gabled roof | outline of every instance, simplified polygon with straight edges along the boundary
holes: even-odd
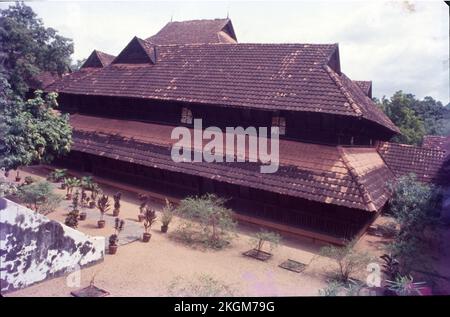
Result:
[[[216,43],[237,43],[237,39],[230,19],[216,19],[212,20],[196,20],[177,22],[170,22],[163,27],[158,33],[146,39],[148,41],[154,44],[162,45],[173,44],[193,44]]]
[[[55,73],[48,71],[44,71],[34,76],[26,82],[31,89],[44,89],[60,79],[61,79],[62,76],[61,76],[56,73]]]
[[[147,42],[135,36],[120,53],[112,62],[112,64],[152,64],[156,63],[156,50],[154,46]]]
[[[156,46],[158,60],[154,64],[149,62],[136,65],[128,65],[135,62],[132,52],[138,52],[138,60],[143,62],[149,57],[144,52],[155,48],[151,43],[135,38],[110,65],[74,81],[66,80],[62,88],[57,82],[48,89],[70,94],[116,96],[200,103],[211,105],[261,109],[273,111],[281,110],[325,113],[364,118],[380,125],[394,133],[398,133],[398,129],[380,109],[349,79],[338,70],[338,44],[212,44],[166,45]],[[135,49],[128,48],[132,44]]]
[[[446,155],[444,151],[437,149],[428,148],[388,142],[383,142],[378,146],[378,151],[383,158],[387,165],[394,173],[398,177],[411,173],[416,174],[417,179],[423,182],[450,183],[450,173],[445,171],[445,159]]]
[[[372,98],[372,81],[358,81],[354,80],[352,81],[358,85],[358,86],[365,94],[367,96],[370,98]]]
[[[108,65],[112,62],[115,57],[115,56],[96,50],[94,50],[86,60],[81,67],[82,68],[91,68],[89,67],[96,68],[100,68],[104,67]]]
[[[279,149],[280,166],[277,172],[272,174],[261,174],[258,163],[247,162],[243,163],[205,163],[173,162],[170,156],[171,146],[177,141],[171,139],[172,126],[134,121],[109,119],[73,114],[69,119],[74,130],[73,137],[74,142],[72,150],[103,156],[122,161],[204,177],[219,181],[306,199],[313,201],[353,208],[371,212],[380,210],[389,198],[387,184],[394,176],[384,163],[375,148],[325,146],[285,140],[280,140]],[[254,154],[246,153],[247,158]]]

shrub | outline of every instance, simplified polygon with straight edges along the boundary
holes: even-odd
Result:
[[[78,220],[79,212],[76,210],[72,210],[67,216],[65,220],[65,225],[66,225],[73,228],[77,228],[78,224]]]
[[[41,182],[37,182],[26,185],[21,186],[18,192],[19,199],[28,207],[39,213],[46,214],[55,210],[58,206],[61,201],[61,197],[58,195],[53,193],[53,188],[51,184],[46,181]]]
[[[63,180],[67,175],[67,169],[56,169],[50,173],[48,177],[48,180],[54,182],[59,182]]]
[[[173,280],[169,285],[168,290],[169,296],[186,297],[214,297],[235,296],[234,291],[231,287],[220,281],[219,281],[208,275],[201,275],[192,280],[187,280],[186,278],[178,277]]]
[[[174,213],[174,208],[167,198],[165,200],[165,205],[162,211],[161,218],[161,222],[163,226],[168,226],[170,223],[173,217]]]
[[[200,197],[189,197],[181,201],[179,206],[175,211],[184,218],[193,221],[189,225],[186,222],[182,223],[178,230],[181,237],[190,237],[186,242],[190,243],[195,241],[202,242],[205,246],[215,248],[221,248],[227,244],[230,237],[229,232],[235,229],[235,223],[232,218],[232,211],[224,206],[225,200],[212,194],[207,194]]]
[[[367,253],[363,252],[357,252],[354,248],[356,241],[351,241],[341,247],[333,246],[326,246],[320,249],[320,255],[330,258],[334,261],[335,267],[330,273],[332,279],[345,284],[349,282],[351,275],[359,271],[367,266],[371,259]]]

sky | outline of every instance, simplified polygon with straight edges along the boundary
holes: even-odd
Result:
[[[75,47],[74,60],[86,58],[94,48],[116,56],[134,36],[146,38],[154,34],[172,19],[176,21],[199,19],[224,18],[228,15],[232,21],[239,43],[339,43],[341,70],[354,80],[373,80],[373,95],[377,97],[390,96],[397,90],[412,93],[418,97],[431,96],[446,104],[450,102],[449,63],[449,7],[442,1],[378,1],[374,2],[356,1],[345,2],[335,1],[187,1],[178,2],[174,1],[37,1],[28,3],[43,20],[45,25],[56,29],[62,35],[73,39]],[[0,8],[5,8],[8,4],[0,2]]]

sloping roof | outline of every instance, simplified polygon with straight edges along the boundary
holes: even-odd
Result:
[[[329,113],[363,118],[375,122],[395,133],[399,132],[397,128],[355,84],[344,75],[337,72],[327,64],[338,55],[338,44],[327,45],[318,44],[193,44],[189,45],[175,45],[157,46],[156,63],[138,64],[116,64],[121,55],[110,65],[73,81],[65,80],[62,86],[57,82],[48,89],[70,94],[116,96],[200,103],[211,105],[252,108],[268,110],[282,110]],[[152,47],[150,43],[140,40],[143,46]]]
[[[86,60],[81,67],[82,68],[86,68],[91,67],[96,68],[100,68],[104,67],[108,65],[114,60],[115,56],[96,50],[94,50]]]
[[[372,98],[372,81],[361,81],[353,80],[353,82],[357,84],[357,85],[365,94],[367,96],[370,98]]]
[[[421,182],[432,182],[439,183],[444,182],[448,183],[450,180],[450,176],[443,170],[446,153],[441,150],[395,143],[383,142],[378,146],[378,151],[383,158],[388,167],[393,171],[395,175],[399,177],[413,172]]]
[[[114,64],[146,64],[150,63],[152,64],[156,63],[156,54],[155,47],[149,43],[137,37],[134,37],[112,62]]]
[[[163,27],[158,33],[146,39],[149,42],[160,45],[175,44],[189,44],[212,43],[237,43],[237,39],[230,19],[215,19],[213,20],[196,20],[176,22],[170,22]]]
[[[426,148],[441,150],[445,151],[447,155],[450,155],[450,136],[444,136],[426,135],[425,137],[424,135],[422,146]]]
[[[124,161],[208,178],[223,182],[250,187],[320,202],[368,211],[379,210],[388,200],[387,183],[394,177],[374,148],[344,148],[280,140],[280,168],[275,174],[260,174],[258,163],[247,162],[243,163],[207,163],[173,162],[170,156],[171,146],[177,141],[171,139],[172,126],[131,121],[100,118],[76,114],[71,116],[71,124],[74,130],[72,151],[79,151]]]

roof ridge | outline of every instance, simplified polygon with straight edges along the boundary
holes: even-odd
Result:
[[[360,176],[356,171],[354,167],[351,165],[350,161],[347,157],[344,148],[339,145],[337,146],[338,152],[345,166],[348,170],[351,177],[354,181],[356,184],[359,191],[368,210],[372,212],[377,210],[377,209],[373,201],[371,196],[365,187],[364,184],[361,183]]]
[[[342,94],[347,100],[349,103],[349,107],[359,116],[363,116],[363,111],[362,113],[361,109],[351,96],[351,95],[342,83],[338,75],[332,70],[330,66],[326,65],[324,65],[324,67],[330,77],[334,82],[339,89]]]

